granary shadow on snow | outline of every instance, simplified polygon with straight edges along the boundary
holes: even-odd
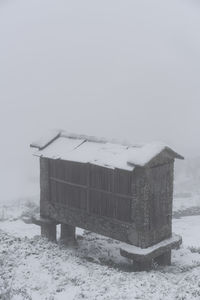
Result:
[[[58,243],[61,248],[71,252],[71,254],[82,259],[83,260],[93,264],[101,265],[122,272],[137,272],[137,268],[132,260],[121,256],[120,253],[120,246],[121,242],[106,237],[95,233],[77,228],[76,237],[76,244],[66,246],[59,241],[59,237],[60,231],[58,227]],[[193,248],[180,246],[182,247],[177,250],[172,251],[172,266],[159,266],[156,262],[152,261],[152,269],[148,272],[158,271],[162,273],[184,273],[193,269],[200,266],[200,253]]]
[[[86,261],[90,263],[107,266],[107,267],[123,271],[129,272],[133,272],[133,266],[130,260],[121,256],[120,253],[120,242],[89,231],[84,230],[80,228],[76,228],[76,242],[67,245],[63,244],[60,240],[60,227],[61,226],[57,225],[57,238],[60,248],[65,249],[68,251],[72,252],[73,255],[77,256]]]

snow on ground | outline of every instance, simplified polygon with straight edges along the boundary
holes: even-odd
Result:
[[[185,196],[181,196],[177,197],[175,194],[173,205],[173,211],[180,211],[185,210],[189,208],[196,207],[200,207],[200,194],[189,194],[184,197]]]
[[[200,241],[197,230],[200,225],[200,216],[191,216],[173,220],[173,227],[175,232],[181,234],[183,238],[183,247],[179,250],[174,250],[172,254],[172,265],[167,267],[159,267],[155,265],[153,270],[149,272],[132,272],[132,265],[130,260],[120,256],[119,250],[120,242],[86,231],[78,230],[78,245],[70,248],[60,244],[54,244],[47,241],[39,236],[39,229],[36,225],[26,224],[21,220],[10,219],[0,222],[0,299],[7,300],[11,299],[16,300],[28,299],[37,300],[47,300],[110,299],[138,299],[145,300],[153,299],[158,300],[163,299],[170,300],[174,299],[185,300],[200,299]],[[192,251],[187,247],[196,246]]]
[[[25,198],[0,205],[0,300],[21,300],[25,299],[40,300],[56,300],[103,299],[112,300],[116,299],[165,300],[187,300],[200,299],[200,238],[198,233],[200,226],[200,215],[186,216],[173,220],[173,231],[183,237],[183,246],[178,250],[172,250],[172,265],[167,267],[153,266],[153,270],[149,272],[132,272],[133,268],[131,261],[121,256],[119,252],[120,242],[77,228],[77,245],[73,247],[67,247],[59,243],[53,244],[40,237],[40,230],[37,225],[23,223],[22,218],[30,215],[38,210],[39,196],[30,198]],[[181,197],[174,197],[174,212],[186,211],[199,204],[199,195],[186,194]],[[60,229],[58,225],[58,239],[59,241]]]
[[[183,245],[188,247],[188,246],[192,247],[192,246],[200,248],[200,233],[199,235],[200,227],[200,215],[196,216],[188,216],[178,219],[174,219],[173,222],[173,231],[182,236],[183,236]]]
[[[31,197],[24,197],[18,198],[13,200],[12,198],[8,201],[2,201],[0,204],[0,220],[9,220],[11,221],[16,220],[22,217],[23,216],[28,216],[35,213],[39,212],[39,195],[35,195]]]
[[[40,230],[39,226],[32,224],[25,224],[21,219],[14,221],[5,221],[0,223],[0,229],[5,232],[15,237],[23,238],[25,237],[29,238],[33,238],[35,235],[39,235],[40,234]]]
[[[1,298],[4,299],[34,299],[65,300],[76,299],[154,299],[176,299],[180,300],[185,299],[199,299],[200,295],[200,254],[194,253],[185,248],[173,252],[172,266],[166,267],[160,267],[150,272],[131,272],[131,262],[120,256],[117,246],[117,242],[92,233],[85,232],[82,238],[78,239],[78,246],[71,248],[67,248],[61,245],[50,243],[38,236],[31,238],[18,238],[1,231],[0,255],[1,273],[0,280],[1,294],[10,294],[10,298]]]

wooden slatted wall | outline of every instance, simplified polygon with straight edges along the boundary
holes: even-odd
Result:
[[[61,206],[65,206],[87,211],[91,214],[113,218],[123,221],[129,222],[131,219],[131,180],[132,173],[127,171],[116,169],[111,169],[99,166],[68,161],[56,160],[49,160],[51,202],[58,204]]]

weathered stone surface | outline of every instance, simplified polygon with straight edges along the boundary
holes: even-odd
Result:
[[[153,262],[152,260],[148,261],[139,262],[137,261],[132,260],[132,269],[134,272],[145,271],[150,271],[152,268]]]
[[[160,265],[171,265],[171,250],[170,250],[165,253],[159,256],[154,259],[155,261],[156,262]]]

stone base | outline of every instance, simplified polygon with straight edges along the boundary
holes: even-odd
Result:
[[[41,236],[46,238],[50,241],[56,241],[56,225],[60,223],[53,220],[49,218],[45,217],[41,217],[40,215],[35,215],[37,216],[32,217],[32,223],[40,226],[41,228]],[[76,245],[75,229],[77,229],[75,227],[70,225],[61,223],[61,234],[60,241],[62,244],[69,245]]]
[[[67,224],[62,224],[61,222],[61,233],[60,242],[66,245],[76,245],[75,227]]]
[[[47,238],[49,241],[56,242],[56,224],[44,224],[42,225],[41,226],[41,236]]]
[[[32,223],[33,223],[40,226],[41,228],[41,236],[46,238],[50,241],[56,242],[56,225],[59,223],[54,221],[48,218],[42,217],[39,215],[36,216],[32,217]]]
[[[159,256],[154,258],[154,261],[159,265],[164,265],[162,266],[167,265],[171,265],[171,250],[168,251],[163,254]]]
[[[153,261],[159,264],[160,265],[170,265],[171,263],[171,249],[178,249],[180,246],[182,242],[182,238],[178,235],[173,234],[171,238],[165,240],[153,246],[146,248],[143,249],[135,246],[126,244],[122,244],[121,248],[120,249],[120,254],[123,256],[128,258],[132,260],[134,265],[138,271],[147,270],[151,269]]]

